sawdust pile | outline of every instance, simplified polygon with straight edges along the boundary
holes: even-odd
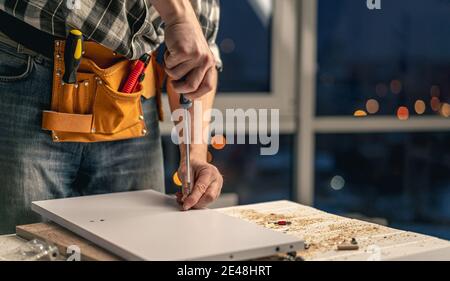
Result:
[[[267,213],[261,212],[251,209],[244,209],[234,210],[226,213],[271,229],[299,237],[304,239],[306,244],[307,250],[297,253],[305,259],[312,259],[318,254],[336,250],[338,244],[349,241],[353,238],[357,239],[359,246],[367,246],[371,243],[370,238],[376,235],[382,235],[391,231],[389,228],[361,221],[333,215],[317,210],[312,211],[298,208],[299,210],[287,212],[286,214],[276,213]],[[288,225],[279,225],[275,222],[285,220],[291,223]]]

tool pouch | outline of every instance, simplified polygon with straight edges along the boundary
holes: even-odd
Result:
[[[52,131],[52,137],[55,142],[90,142],[111,141],[141,137],[145,136],[150,128],[146,128],[141,100],[155,97],[157,101],[160,119],[162,121],[161,100],[162,72],[153,55],[151,62],[146,70],[144,79],[134,93],[123,93],[118,90],[126,79],[133,66],[133,62],[94,42],[84,42],[84,51],[78,71],[76,84],[63,84],[62,79],[64,72],[64,51],[65,43],[62,39],[55,41],[54,64],[51,110],[43,112],[42,129]]]

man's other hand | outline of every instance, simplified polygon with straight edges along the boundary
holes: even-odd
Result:
[[[196,209],[204,208],[216,200],[220,195],[223,184],[223,177],[215,166],[202,160],[191,159],[191,171],[194,181],[193,181],[191,193],[185,199],[181,192],[176,193],[177,201],[181,206],[183,210]],[[179,172],[180,176],[185,174],[185,168],[184,161],[181,161]]]

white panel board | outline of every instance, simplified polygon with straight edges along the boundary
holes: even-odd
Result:
[[[268,256],[281,252],[288,252],[303,249],[304,245],[301,239],[264,228],[260,226],[207,209],[181,212],[174,199],[166,195],[149,190],[129,192],[33,202],[32,209],[44,217],[53,221],[127,260],[242,260]]]

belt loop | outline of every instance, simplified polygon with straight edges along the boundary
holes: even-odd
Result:
[[[37,63],[42,64],[44,61],[44,56],[40,54],[39,54],[34,58]]]
[[[17,52],[18,54],[22,54],[24,49],[24,47],[20,44],[18,42],[17,47]]]

